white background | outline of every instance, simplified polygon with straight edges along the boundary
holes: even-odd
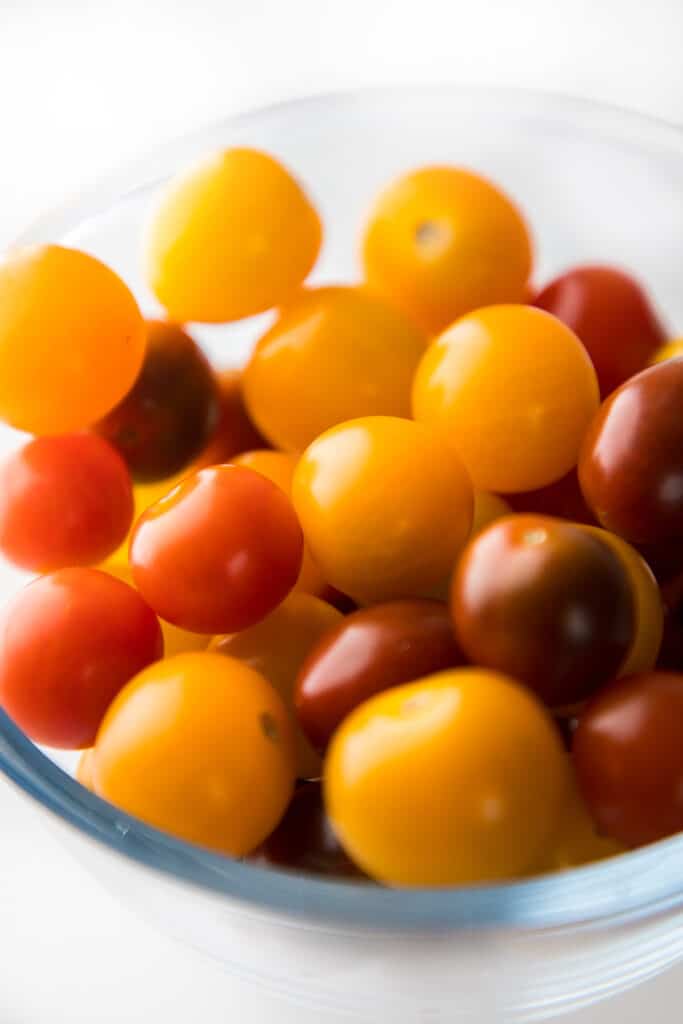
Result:
[[[453,80],[539,87],[607,100],[683,123],[683,5],[680,0],[468,0],[362,0],[183,0],[119,0],[115,2],[0,0],[0,245],[42,209],[112,167],[161,141],[233,110],[309,92],[370,83]],[[38,809],[0,780],[0,1024],[104,1024],[194,1021],[211,1024],[239,1018],[241,1024],[289,1021],[285,1009],[226,977],[220,968],[165,940],[114,902],[72,862],[40,825]],[[680,1021],[683,968],[606,1006],[564,1019],[573,1024],[629,1024],[649,1019],[661,1024]],[[299,1024],[322,1024],[319,1016],[290,1015]]]

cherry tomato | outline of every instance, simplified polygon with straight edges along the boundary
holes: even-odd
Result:
[[[277,692],[258,672],[233,659],[206,652],[182,654],[153,665],[130,682],[112,704],[97,735],[93,764],[95,793],[129,813],[175,836],[235,856],[243,856],[258,846],[277,825],[290,800],[294,785],[294,744],[290,718]]]
[[[474,506],[472,527],[470,536],[474,536],[496,520],[512,513],[512,509],[509,503],[498,495],[484,491],[475,491],[474,496]]]
[[[624,851],[623,845],[599,834],[576,784],[573,767],[569,768],[568,775],[570,782],[567,787],[558,825],[549,849],[541,864],[537,866],[537,872],[564,870],[577,867],[614,856]]]
[[[183,469],[206,446],[218,420],[219,411],[216,381],[209,363],[195,342],[177,325],[160,321],[148,321],[146,325],[147,335],[147,350],[141,372],[129,394],[95,426],[96,432],[110,442],[124,458],[134,478],[139,481],[153,481],[167,478]]]
[[[342,615],[330,605],[308,594],[293,593],[262,621],[242,632],[216,637],[210,648],[219,653],[229,655],[242,661],[261,673],[278,691],[295,723],[297,763],[297,775],[301,778],[318,778],[322,762],[298,726],[294,709],[294,688],[298,672],[306,657],[324,635],[342,621]]]
[[[363,242],[363,261],[369,287],[401,307],[431,334],[441,330],[468,311],[488,304],[524,301],[532,262],[532,249],[529,231],[518,209],[505,194],[481,176],[456,166],[437,166],[418,169],[397,179],[378,197],[367,224]]]
[[[211,636],[182,629],[160,618],[159,622],[162,631],[164,646],[164,657],[171,657],[177,654],[206,650],[211,640]],[[112,562],[107,563],[101,567],[102,571],[114,576],[134,588],[135,586],[130,568],[127,562]]]
[[[463,656],[456,643],[447,605],[429,600],[405,600],[386,603],[352,613],[322,637],[309,654],[300,671],[295,692],[296,709],[301,725],[315,747],[325,749],[334,731],[346,716],[365,700],[386,689],[463,663]]]
[[[93,766],[93,748],[87,748],[81,755],[78,762],[76,770],[76,778],[78,782],[90,791],[94,791],[94,783],[92,774]]]
[[[143,319],[128,288],[108,267],[85,253],[52,244],[16,249],[6,255],[0,266],[0,417],[19,429],[35,434],[55,434],[85,428],[108,412],[131,389],[142,364],[146,343]]]
[[[671,359],[683,356],[683,338],[678,338],[664,344],[656,350],[649,361],[651,365]]]
[[[339,425],[323,434],[303,454],[296,469],[293,486],[293,500],[315,560],[328,582],[357,601],[369,603],[401,597],[430,596],[448,577],[471,528],[473,500],[470,482],[451,447],[419,424],[393,417],[367,417]]]
[[[115,578],[93,569],[71,567],[37,579],[20,591],[5,608],[0,623],[0,705],[34,741],[58,748],[79,749],[91,746],[106,709],[121,688],[140,670],[163,655],[162,633],[155,615],[135,591]]]
[[[598,693],[583,713],[574,739],[573,754],[581,792],[601,833],[629,847],[641,845],[683,830],[683,745],[681,741],[681,722],[683,718],[683,675],[664,672],[648,672],[634,675],[618,680]]]
[[[426,345],[423,336],[400,313],[380,299],[354,287],[327,287],[303,292],[258,343],[244,372],[245,398],[250,415],[264,435],[280,448],[301,451],[325,430],[344,421],[363,416],[376,415],[409,416],[412,378]]]
[[[172,180],[164,190],[147,232],[145,260],[148,283],[171,318],[177,321],[229,322],[265,311],[284,302],[298,288],[313,267],[320,249],[322,232],[318,215],[298,183],[282,165],[266,154],[253,149],[233,148],[209,156]]]
[[[244,466],[261,474],[278,486],[290,497],[292,488],[292,482],[298,459],[295,455],[289,453],[260,449],[242,453],[231,460],[236,465]],[[295,590],[323,597],[327,584],[314,560],[307,544],[304,544],[302,563],[299,577],[295,586]]]
[[[249,418],[244,402],[242,372],[234,370],[224,370],[217,375],[219,394],[219,419],[212,436],[207,445],[196,459],[194,465],[195,469],[232,461],[236,454],[265,447],[266,443]]]
[[[674,359],[651,367],[628,381],[605,401],[593,422],[583,444],[579,466],[580,483],[586,500],[602,525],[633,543],[660,544],[672,539],[683,538],[683,418],[680,413],[683,401],[683,359]]]
[[[517,515],[495,522],[467,546],[453,577],[451,604],[457,638],[471,663],[502,671],[527,684],[551,707],[569,705],[586,697],[615,675],[633,645],[635,626],[634,601],[627,572],[611,548],[581,527],[547,517]]]
[[[65,567],[97,563],[109,555],[127,535],[133,516],[133,496],[130,478],[124,462],[111,446],[99,438],[85,434],[40,437],[30,441],[8,457],[0,467],[0,550],[13,563],[28,570],[43,572]]]
[[[655,351],[666,339],[666,333],[642,287],[633,277],[616,268],[607,266],[578,266],[552,280],[534,299],[535,305],[555,315],[572,329],[584,344],[595,367],[602,395],[606,395],[646,366]]]
[[[633,641],[625,660],[618,672],[620,676],[634,674],[652,669],[656,664],[662,640],[664,612],[662,597],[654,575],[641,555],[624,540],[608,531],[595,527],[585,526],[586,530],[609,546],[620,560],[628,575],[631,585],[634,602],[635,630]]]
[[[507,499],[515,512],[532,513],[546,515],[571,520],[578,523],[595,524],[596,519],[586,502],[580,487],[577,470],[574,466],[564,477],[554,483],[535,490],[508,495]]]
[[[297,789],[283,819],[261,848],[259,858],[277,867],[320,875],[336,877],[359,878],[362,874],[345,853],[333,831],[324,808],[321,788],[319,782],[309,782]]]
[[[351,858],[372,877],[392,885],[445,886],[515,877],[538,862],[550,841],[560,813],[567,777],[566,757],[553,721],[529,691],[506,677],[479,669],[460,668],[383,692],[362,704],[345,721],[333,738],[325,763],[325,801],[333,827]]]
[[[289,498],[265,477],[244,467],[225,465],[204,469],[178,484],[170,493],[146,511],[138,521],[131,539],[130,558],[134,581],[142,595],[162,618],[185,629],[201,633],[236,632],[256,623],[276,607],[293,587],[300,571],[303,545],[302,534]]]
[[[530,306],[489,306],[460,319],[427,349],[416,374],[413,392],[413,407],[416,420],[442,431],[452,439],[477,489],[508,493],[544,487],[560,478],[576,464],[581,440],[598,406],[597,382],[589,358],[575,335],[557,319]]]

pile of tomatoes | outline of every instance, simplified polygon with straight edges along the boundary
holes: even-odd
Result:
[[[31,435],[0,468],[0,551],[36,577],[6,605],[0,624],[0,704],[33,740],[49,747],[83,751],[77,777],[100,797],[170,833],[220,852],[330,876],[366,878],[393,885],[446,885],[511,878],[585,863],[683,830],[683,373],[682,342],[671,342],[641,284],[616,267],[576,267],[539,290],[532,285],[533,249],[528,226],[514,202],[483,176],[453,166],[428,167],[401,176],[378,197],[363,230],[361,285],[305,286],[322,244],[322,224],[310,199],[289,171],[264,152],[233,148],[201,161],[169,184],[151,215],[144,243],[145,272],[164,318],[144,320],[129,289],[110,269],[88,254],[54,244],[11,251],[0,266],[0,418]],[[215,370],[184,324],[230,322],[268,310],[277,311],[242,372]]]

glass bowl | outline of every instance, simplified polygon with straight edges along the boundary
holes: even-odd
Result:
[[[219,959],[231,971],[291,1001],[318,1008],[321,1019],[340,1012],[356,1021],[534,1021],[591,1003],[656,974],[683,956],[683,836],[579,870],[510,884],[447,890],[392,891],[360,884],[324,881],[236,862],[170,838],[114,809],[79,786],[54,758],[39,750],[0,712],[0,769],[31,796],[83,863],[123,899],[179,937]],[[490,175],[520,201],[536,233],[538,280],[578,261],[610,261],[631,269],[643,279],[668,322],[683,328],[683,134],[671,126],[605,106],[537,93],[448,87],[390,89],[317,97],[264,109],[214,124],[162,148],[36,222],[17,242],[62,241],[88,250],[112,265],[130,283],[146,313],[156,311],[139,273],[139,239],[151,200],[166,177],[209,149],[238,144],[265,148],[284,160],[307,185],[328,226],[324,250],[314,281],[352,281],[358,279],[357,242],[363,214],[379,188],[399,171],[428,162],[454,161]],[[195,329],[218,364],[240,364],[268,318],[260,317],[237,325]],[[21,574],[2,567],[0,585],[5,594],[22,582]],[[3,428],[0,449],[12,448],[20,436]]]

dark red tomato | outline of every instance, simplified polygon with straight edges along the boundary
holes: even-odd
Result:
[[[551,707],[574,705],[611,679],[621,665],[633,641],[635,625],[634,603],[629,578],[617,556],[600,540],[578,526],[550,517],[519,515],[496,521],[466,546],[452,582],[451,607],[458,640],[471,663],[498,670],[526,683]]]
[[[235,456],[244,452],[269,448],[269,444],[256,429],[247,412],[243,396],[241,371],[226,370],[218,374],[218,381],[220,410],[218,422],[207,446],[196,459],[196,468],[204,467],[228,462]]]
[[[526,512],[552,516],[590,525],[596,524],[596,519],[585,500],[580,487],[576,468],[552,484],[533,491],[506,495],[506,499],[516,512]]]
[[[296,710],[302,727],[314,746],[322,750],[341,721],[358,705],[380,691],[465,662],[456,642],[447,605],[430,600],[399,600],[355,611],[322,639],[311,652],[300,670],[295,693]]]
[[[126,465],[114,449],[103,439],[86,434],[41,437],[30,441],[7,458],[0,468],[0,550],[14,564],[34,572],[45,572],[64,567],[99,563],[112,553],[125,539],[133,518],[133,497],[131,481]]]
[[[57,748],[80,749],[92,746],[100,723],[112,700],[130,679],[163,654],[162,632],[156,616],[135,590],[116,578],[94,569],[70,568],[34,580],[14,597],[4,609],[0,623],[0,705],[34,741]]]
[[[556,714],[554,718],[566,750],[570,751],[572,747],[574,735],[578,726],[579,719],[576,715],[570,714]]]
[[[343,614],[346,615],[358,609],[358,605],[349,597],[330,585],[326,585],[320,595],[323,600],[330,604]]]
[[[683,674],[663,672],[649,672],[626,677],[609,685],[592,700],[582,714],[573,742],[573,756],[580,788],[594,821],[602,834],[630,846],[638,846],[683,830]]]
[[[302,786],[295,792],[284,818],[259,851],[261,859],[276,866],[321,875],[352,878],[365,877],[347,856],[333,831],[324,807],[320,782],[311,782]]]
[[[555,315],[573,330],[584,344],[596,369],[602,396],[607,395],[631,376],[643,369],[656,349],[667,340],[667,335],[642,287],[633,277],[611,266],[579,266],[561,275],[544,287],[534,300],[535,305]]]
[[[125,459],[135,480],[142,483],[168,478],[183,469],[207,444],[218,421],[219,407],[217,382],[210,365],[195,342],[177,325],[161,321],[146,321],[147,347],[143,366],[132,390],[108,415],[97,423],[93,430],[113,444]]]
[[[184,629],[200,633],[235,633],[261,620],[281,602],[297,581],[302,559],[303,535],[288,495],[261,474],[242,466],[223,465],[206,468],[187,478],[141,516],[134,529],[130,547],[130,562],[136,586],[154,610],[164,619]]]
[[[628,381],[605,401],[592,422],[583,444],[579,462],[579,479],[586,500],[602,525],[635,544],[653,544],[660,546],[673,539],[683,538],[683,371],[683,358],[676,358],[654,365]]]

